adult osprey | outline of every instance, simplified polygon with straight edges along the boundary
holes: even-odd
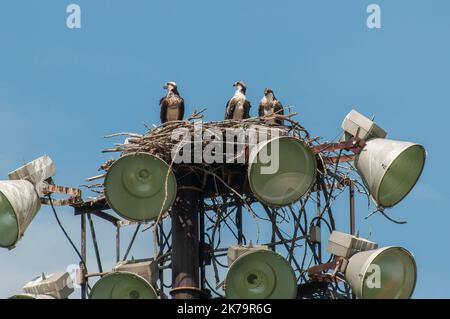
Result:
[[[167,82],[163,87],[167,92],[165,97],[161,98],[160,103],[160,112],[161,122],[164,123],[171,121],[182,120],[184,116],[184,99],[180,96],[175,82]]]
[[[233,120],[246,119],[250,117],[250,110],[251,106],[250,102],[246,98],[246,85],[241,81],[237,81],[239,82],[234,83],[233,87],[235,87],[236,91],[234,95],[228,102],[226,108],[225,119],[227,120],[231,119]]]
[[[265,116],[269,116],[275,113],[280,115],[284,115],[283,107],[279,101],[276,98],[271,88],[266,88],[264,91],[264,97],[261,99],[259,107],[259,116],[261,117]],[[269,119],[264,121],[269,124],[274,124],[283,125],[283,120],[279,119]]]

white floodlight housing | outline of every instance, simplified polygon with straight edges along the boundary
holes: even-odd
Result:
[[[370,119],[353,109],[345,118],[341,126],[345,133],[343,139],[346,141],[352,138],[360,139],[364,140],[368,140],[372,138],[384,138],[387,136],[387,132]]]
[[[60,273],[56,273],[45,276],[43,273],[43,275],[28,283],[23,287],[23,291],[28,294],[37,295],[48,295],[53,297],[57,299],[65,299],[74,292],[73,283],[70,276],[68,272],[64,272]]]
[[[149,282],[153,286],[155,286],[157,281],[159,278],[159,269],[158,264],[154,260],[146,261],[136,261],[133,260],[129,261],[123,261],[118,263],[113,269],[114,272],[127,272],[136,274],[140,276]]]
[[[52,160],[49,156],[45,155],[32,161],[13,171],[8,174],[9,180],[26,180],[30,182],[36,186],[40,183],[52,177],[56,174],[56,168]]]
[[[349,234],[334,231],[331,235],[328,245],[328,251],[336,256],[345,257],[338,269],[340,271],[344,273],[346,282],[350,285],[354,294],[361,299],[406,299],[411,297],[415,287],[417,272],[416,264],[412,255],[409,251],[401,247],[388,247],[378,248],[378,245],[365,239],[358,238]]]
[[[423,170],[426,158],[426,153],[425,149],[422,145],[409,142],[390,140],[385,138],[387,134],[385,130],[380,127],[370,119],[353,109],[345,118],[342,124],[342,127],[345,133],[343,139],[345,141],[352,139],[360,139],[366,141],[364,146],[355,159],[355,166],[364,183],[367,187],[373,200],[379,209],[390,208],[397,204],[407,196],[417,182]]]
[[[345,279],[352,289],[354,294],[361,299],[407,299],[411,297],[414,291],[417,277],[417,267],[413,256],[407,249],[400,247],[384,247],[382,248],[360,252],[353,255],[348,261],[345,271]]]
[[[20,239],[31,222],[41,207],[40,198],[43,194],[41,190],[44,182],[56,174],[56,170],[52,160],[47,156],[43,156],[17,169],[9,174],[9,181],[0,181],[0,247],[12,249]]]
[[[358,173],[369,190],[371,195],[379,208],[390,208],[397,204],[406,197],[413,188],[421,175],[426,161],[426,152],[423,146],[415,143],[377,138],[368,141],[356,159],[355,163]]]
[[[357,252],[375,249],[379,246],[375,243],[352,235],[337,231],[333,231],[329,239],[328,246],[328,252],[334,255],[343,257],[348,258]]]
[[[269,247],[266,245],[253,245],[251,242],[248,246],[238,245],[233,245],[228,247],[227,257],[228,261],[228,266],[232,266],[231,265],[238,257],[249,252],[260,250],[269,250]]]

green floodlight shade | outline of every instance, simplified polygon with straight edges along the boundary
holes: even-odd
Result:
[[[145,153],[138,153],[124,156],[117,160],[109,169],[104,182],[106,200],[111,208],[117,213],[128,220],[137,221],[149,221],[158,217],[161,211],[167,211],[172,205],[176,197],[177,185],[175,176],[164,161],[155,156]]]
[[[16,215],[12,206],[9,201],[4,194],[0,192],[0,247],[10,247],[14,245],[19,235],[18,223]]]
[[[140,276],[133,273],[125,272],[113,272],[99,279],[93,287],[89,297],[91,299],[157,299],[157,295],[152,285]]]
[[[358,298],[365,299],[407,299],[411,297],[414,291],[417,277],[417,266],[411,253],[405,249],[400,247],[386,247],[382,248],[358,253],[351,257],[348,264],[345,275],[347,281]],[[374,272],[379,271],[378,275]]]
[[[412,189],[417,182],[422,172],[425,161],[425,151],[423,147],[419,145],[415,145],[408,148],[404,151],[394,160],[382,181],[379,190],[378,199],[381,205],[385,207],[390,207],[401,201]]]
[[[248,170],[248,178],[251,189],[256,198],[262,202],[271,206],[284,206],[292,203],[298,200],[306,193],[307,193],[315,182],[317,165],[314,153],[301,140],[291,137],[280,137],[266,142],[260,143],[250,157],[250,162]],[[270,169],[271,165],[274,169]]]
[[[38,212],[41,206],[39,197],[36,192],[35,187],[29,182],[25,180],[12,180],[10,181],[0,181],[0,247],[12,249],[23,235],[29,225]]]
[[[290,264],[281,255],[269,250],[256,250],[244,254],[237,258],[231,265],[226,277],[225,284],[225,293],[227,299],[294,299],[297,294],[297,286],[295,273]]]
[[[384,139],[374,139],[368,141],[366,145],[356,160],[356,166],[359,173],[370,190],[371,194],[378,206],[386,208],[392,207],[397,204],[409,194],[417,182],[423,170],[426,158],[426,151],[422,145],[407,142],[395,141]]]

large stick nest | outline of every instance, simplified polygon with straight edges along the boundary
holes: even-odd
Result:
[[[169,163],[172,161],[171,155],[171,151],[175,148],[180,146],[179,141],[172,138],[176,130],[184,130],[190,133],[190,136],[194,136],[197,123],[203,118],[202,112],[196,112],[187,119],[180,121],[172,121],[149,129],[146,133],[142,135],[134,133],[117,133],[106,136],[108,138],[120,136],[126,137],[126,143],[116,144],[114,148],[104,150],[104,152],[118,152],[127,154],[131,153],[144,152],[157,156]],[[297,114],[293,113],[286,116],[275,114],[265,118],[252,118],[241,120],[227,120],[221,121],[201,122],[203,132],[208,131],[225,135],[227,131],[235,129],[242,129],[246,130],[256,127],[266,127],[269,129],[279,129],[283,131],[283,135],[289,135],[294,136],[302,140],[305,144],[310,145],[312,141],[308,132],[297,122],[291,119]],[[267,120],[280,119],[284,121],[285,125],[267,124]],[[203,146],[205,146],[211,141],[203,140]],[[111,164],[107,163],[106,168]]]
[[[162,159],[176,170],[177,165],[173,163],[172,152],[175,148],[182,146],[179,140],[175,140],[173,137],[175,130],[184,130],[194,137],[198,123],[203,119],[203,114],[204,110],[198,112],[194,112],[190,117],[185,120],[179,121],[173,121],[156,126],[150,127],[146,125],[147,132],[143,134],[128,132],[115,133],[104,137],[107,138],[124,138],[125,142],[117,143],[113,147],[102,151],[105,153],[119,153],[119,157],[125,155],[144,152],[154,155]],[[212,131],[216,134],[223,134],[220,136],[225,136],[227,131],[235,129],[242,129],[247,130],[257,127],[257,129],[279,129],[282,135],[295,137],[301,140],[307,145],[312,147],[314,144],[318,144],[320,137],[312,137],[306,129],[297,121],[292,119],[297,113],[291,113],[286,115],[273,114],[269,116],[260,118],[259,117],[240,120],[232,120],[201,122],[201,127],[203,132]],[[104,194],[103,183],[97,182],[105,177],[106,173],[86,179],[89,182],[96,182],[89,185],[82,185],[100,195],[93,200],[96,202],[104,199]],[[217,166],[222,166],[222,172],[224,167],[230,166],[229,162],[213,165],[205,163],[190,165],[204,172],[208,172],[217,171]],[[108,160],[98,169],[106,172],[116,160]],[[207,139],[202,139],[203,148],[212,141]],[[282,120],[284,125],[272,124],[274,120]],[[228,143],[224,139],[223,143]]]

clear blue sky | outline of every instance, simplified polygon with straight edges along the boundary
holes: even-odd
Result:
[[[0,5],[0,133],[2,137],[0,156],[0,177],[5,179],[9,171],[45,153],[54,159],[58,167],[57,184],[76,186],[82,184],[85,177],[95,175],[98,165],[108,158],[99,152],[111,142],[102,138],[105,134],[120,131],[143,131],[143,123],[157,123],[163,82],[172,80],[178,83],[189,113],[196,108],[208,107],[207,120],[221,119],[227,98],[233,93],[232,82],[242,79],[248,84],[248,98],[256,105],[265,86],[272,87],[282,102],[295,106],[300,121],[315,135],[331,140],[339,133],[341,120],[353,106],[368,115],[375,115],[377,122],[387,129],[391,138],[419,142],[425,145],[429,156],[423,176],[411,195],[389,213],[394,217],[410,221],[406,226],[393,225],[379,215],[364,221],[367,210],[363,201],[358,203],[358,227],[362,235],[369,234],[382,245],[401,245],[412,251],[418,264],[418,282],[414,298],[450,297],[450,289],[444,274],[449,265],[450,219],[446,201],[449,196],[446,166],[450,153],[445,141],[448,136],[450,89],[450,2],[445,0],[349,1],[285,1],[247,0],[210,1],[80,0],[75,1],[47,0],[35,1],[3,0]],[[0,298],[19,292],[22,285],[40,273],[62,270],[77,259],[57,227],[49,209],[43,208],[14,252],[0,251]],[[99,226],[101,248],[110,268],[114,251],[112,230],[102,222]],[[74,1],[82,7],[82,30],[69,30],[66,26],[66,6]],[[366,27],[366,6],[374,1],[382,8],[382,30],[371,30]],[[63,221],[73,237],[78,236],[79,222],[69,209],[62,209]],[[145,240],[146,232],[133,253],[140,258],[148,255],[152,248]],[[346,227],[346,211],[334,211],[342,227]]]

